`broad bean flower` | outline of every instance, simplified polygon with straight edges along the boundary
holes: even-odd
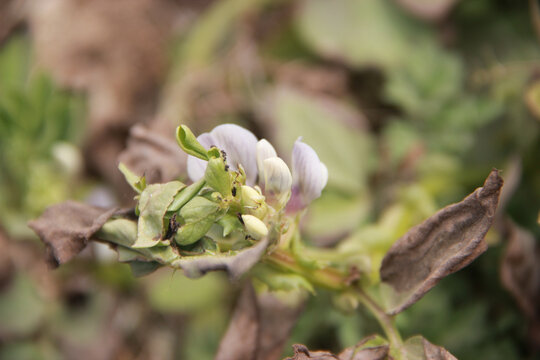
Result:
[[[242,168],[246,175],[246,185],[253,186],[258,184],[268,198],[274,201],[279,208],[286,207],[288,211],[295,212],[304,208],[315,199],[319,197],[328,180],[328,172],[326,167],[320,160],[315,150],[298,138],[294,144],[291,161],[292,171],[278,155],[275,149],[267,140],[263,139],[258,141],[255,135],[248,130],[233,124],[224,124],[218,126],[208,133],[204,133],[196,138],[207,150],[214,146],[225,152],[228,166],[236,171]],[[189,155],[187,163],[188,175],[192,181],[196,181],[204,177],[207,162],[193,156]]]

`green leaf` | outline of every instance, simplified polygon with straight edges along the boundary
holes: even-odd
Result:
[[[179,209],[183,206],[199,193],[206,183],[204,179],[202,179],[184,188],[178,192],[175,196],[173,201],[170,205],[167,210],[173,212],[177,211]]]
[[[194,135],[188,127],[184,125],[180,125],[177,129],[176,135],[177,141],[181,148],[188,154],[194,156],[203,160],[208,160],[209,158],[206,149],[199,143]]]
[[[121,163],[120,163],[118,167],[119,170],[121,171],[129,185],[139,194],[146,188],[146,181],[145,176],[140,177],[138,176],[130,170],[129,169],[125,164]]]
[[[153,272],[158,269],[161,265],[157,262],[151,261],[142,261],[136,260],[134,261],[130,261],[129,264],[133,274],[136,277],[141,277],[149,274]]]
[[[360,193],[366,188],[367,176],[374,167],[376,158],[373,145],[373,140],[368,133],[349,124],[353,121],[362,121],[362,115],[355,109],[343,103],[329,98],[324,101],[317,97],[304,93],[286,88],[278,88],[275,94],[275,118],[280,130],[279,140],[282,149],[289,150],[299,136],[304,137],[302,141],[313,147],[322,162],[327,166],[329,177],[327,186],[348,194],[353,193]]]
[[[225,197],[232,195],[232,181],[231,174],[226,168],[225,160],[221,157],[217,158],[211,158],[208,163],[205,173],[205,178],[206,182],[211,188],[220,193]]]
[[[176,194],[184,185],[178,181],[173,181],[165,184],[152,184],[147,186],[145,190],[141,193],[138,206],[140,211],[138,222],[138,230],[137,241],[132,246],[135,248],[146,248],[158,245],[161,241],[166,230],[165,221],[165,215]]]
[[[412,20],[397,9],[395,4],[388,0],[336,0],[332,1],[322,0],[309,0],[302,3],[298,12],[297,25],[301,36],[308,45],[319,53],[327,57],[344,61],[350,65],[360,67],[373,66],[387,68],[398,65],[411,55],[411,50],[431,34],[423,30],[428,27]]]
[[[217,223],[223,227],[223,237],[225,237],[232,233],[235,230],[242,230],[243,228],[242,224],[236,216],[229,214],[227,214],[220,219],[219,219]]]
[[[217,218],[218,212],[220,209],[220,205],[201,196],[197,196],[181,208],[180,215],[184,221],[184,225],[182,225],[175,236],[175,241],[180,245],[188,245],[197,241],[207,233]]]

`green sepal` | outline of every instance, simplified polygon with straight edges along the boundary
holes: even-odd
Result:
[[[243,230],[243,227],[237,216],[231,215],[232,214],[227,214],[217,221],[218,224],[223,227],[223,232],[221,236],[226,237],[230,234],[235,230]]]
[[[146,248],[155,246],[161,243],[166,230],[165,219],[165,215],[169,206],[173,201],[176,195],[185,185],[178,181],[173,181],[165,184],[154,184],[148,185],[146,189],[141,193],[139,203],[140,215],[138,220],[137,239],[132,248]]]
[[[207,152],[208,157],[211,158],[217,158],[221,157],[221,153],[219,149],[216,147],[211,147]]]
[[[231,174],[226,168],[226,164],[223,158],[219,157],[220,158],[211,158],[208,163],[205,173],[205,179],[208,186],[217,191],[225,197],[232,196],[232,183]]]
[[[199,193],[206,183],[204,179],[202,179],[182,189],[176,194],[172,203],[168,207],[167,211],[175,212],[183,206],[193,198]]]
[[[120,171],[124,176],[128,184],[139,194],[146,188],[146,180],[145,176],[140,177],[127,168],[126,164],[120,163],[119,162],[118,168]]]
[[[182,150],[188,154],[194,156],[203,160],[208,160],[209,158],[207,152],[208,152],[198,141],[195,136],[187,126],[183,125],[177,127],[176,136],[177,141]]]
[[[184,223],[177,232],[174,238],[179,245],[188,245],[197,241],[207,233],[217,218],[220,208],[219,204],[209,200],[207,198],[200,196],[195,197],[181,208],[179,213]]]

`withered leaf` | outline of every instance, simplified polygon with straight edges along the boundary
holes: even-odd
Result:
[[[386,340],[377,335],[372,335],[362,340],[354,346],[347,348],[341,352],[338,356],[340,360],[384,360],[388,358],[389,350],[389,346]]]
[[[257,353],[257,360],[272,360],[279,359],[294,327],[303,310],[304,301],[300,300],[289,303],[285,303],[277,297],[268,292],[257,295],[257,300],[259,311],[260,326],[259,335],[259,349]]]
[[[228,328],[219,346],[215,360],[255,360],[257,355],[258,343],[258,335],[260,324],[256,296],[253,288],[250,284],[243,287],[234,312]]]
[[[460,202],[443,208],[422,223],[410,229],[404,236],[397,240],[384,257],[380,270],[380,274],[382,282],[381,287],[387,312],[392,315],[399,313],[417,301],[444,277],[459,270],[467,265],[487,249],[484,237],[493,222],[503,181],[497,170],[493,170],[486,180],[483,187],[479,188]]]
[[[185,171],[187,155],[179,148],[174,138],[175,137],[162,135],[162,133],[145,127],[141,125],[137,125],[131,128],[127,148],[119,156],[120,161],[124,163],[133,171],[137,174],[146,176],[148,183],[164,183],[175,179]]]
[[[110,209],[100,208],[72,201],[65,202],[48,207],[40,217],[30,222],[29,226],[41,239],[46,244],[48,253],[48,260],[51,265],[55,267],[68,261],[80,252],[86,245],[90,239],[116,211],[116,209]]]
[[[532,234],[509,221],[506,226],[506,234],[508,238],[508,244],[504,256],[501,268],[501,277],[504,287],[513,295],[522,311],[527,317],[531,326],[529,334],[530,339],[535,346],[540,348],[540,247]]]
[[[308,360],[312,359],[327,360],[384,360],[389,359],[389,346],[386,340],[377,335],[372,335],[362,340],[355,345],[345,349],[338,356],[325,351],[309,351],[306,346],[299,344],[293,345],[294,356],[284,360]]]
[[[455,357],[445,349],[441,347],[435,345],[431,343],[421,336],[415,336],[408,339],[404,344],[404,349],[406,353],[406,359],[411,360],[457,360],[457,358]]]
[[[340,360],[337,356],[325,351],[310,351],[305,345],[299,344],[295,344],[293,347],[294,353],[293,357],[289,357],[284,360],[310,360],[314,359],[319,360]]]
[[[291,332],[303,308],[303,300],[290,303],[285,303],[270,293],[255,294],[251,283],[247,282],[244,286],[225,335],[222,339],[216,359],[234,359],[275,360],[279,359]]]

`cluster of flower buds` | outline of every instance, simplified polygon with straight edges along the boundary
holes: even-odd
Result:
[[[326,168],[312,148],[299,139],[295,142],[292,154],[292,172],[284,160],[280,158],[272,145],[264,139],[258,141],[254,134],[238,125],[226,124],[215,127],[211,132],[202,134],[195,139],[187,127],[178,127],[177,136],[179,144],[189,155],[187,164],[189,178],[195,182],[205,178],[207,183],[216,190],[220,188],[233,187],[230,193],[239,198],[240,210],[239,212],[247,234],[256,239],[266,236],[268,232],[267,225],[281,213],[295,213],[303,209],[313,200],[319,197],[327,181],[328,173]],[[233,179],[242,179],[246,182],[229,181],[224,175],[219,185],[215,184],[216,172],[213,168],[215,160],[202,155],[204,149],[210,156],[214,148],[219,150],[214,153],[219,154],[224,167]],[[228,195],[229,191],[221,192]],[[197,147],[200,151],[193,151]]]

